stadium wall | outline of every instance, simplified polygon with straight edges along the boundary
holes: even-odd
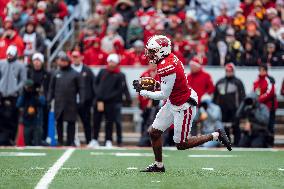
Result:
[[[246,91],[246,93],[251,92],[253,88],[253,83],[256,79],[258,75],[258,68],[254,67],[236,67],[236,76],[242,80],[244,84]],[[137,95],[135,91],[132,86],[132,81],[135,79],[139,78],[139,77],[147,68],[147,66],[141,67],[125,66],[121,68],[122,72],[125,73],[127,80],[130,92],[133,97]],[[284,79],[284,68],[282,67],[275,67],[269,69],[269,74],[275,78],[276,82],[276,88],[277,94],[280,98],[280,91],[283,79]],[[224,68],[220,67],[212,67],[208,66],[204,69],[210,73],[213,79],[214,83],[214,84],[222,77],[224,77],[225,73]],[[100,66],[94,66],[95,67],[91,67],[96,75],[102,67]],[[185,68],[186,74],[188,74],[190,70],[188,65]]]

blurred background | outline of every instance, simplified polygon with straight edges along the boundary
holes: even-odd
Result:
[[[191,135],[208,134],[220,127],[225,129],[235,147],[271,147],[284,145],[284,24],[284,0],[217,0],[213,1],[197,0],[101,0],[0,0],[0,146],[63,146],[86,146],[90,148],[131,145],[150,146],[147,130],[153,121],[157,112],[164,102],[149,100],[137,95],[132,88],[132,81],[141,77],[152,77],[158,80],[155,65],[149,65],[144,53],[144,47],[150,36],[157,34],[167,35],[172,41],[172,51],[184,64],[189,85],[196,91],[199,97],[199,108],[191,130]],[[164,146],[173,146],[173,125],[164,135]],[[210,142],[203,145],[207,147],[218,147],[218,143]]]

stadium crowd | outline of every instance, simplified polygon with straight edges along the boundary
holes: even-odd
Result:
[[[118,146],[122,144],[122,136],[121,109],[123,105],[132,106],[132,101],[127,88],[125,75],[120,71],[120,66],[149,66],[141,76],[150,76],[158,80],[154,65],[149,65],[144,55],[144,46],[151,35],[162,34],[172,39],[173,52],[185,65],[189,65],[188,84],[198,93],[200,108],[192,127],[192,135],[209,132],[223,126],[229,133],[232,129],[234,145],[248,147],[265,147],[273,145],[275,114],[278,105],[276,97],[275,80],[268,73],[269,67],[284,66],[284,4],[284,0],[217,0],[213,1],[197,0],[171,0],[167,1],[151,0],[132,1],[128,0],[103,0],[96,4],[92,15],[84,19],[84,27],[79,33],[77,41],[73,48],[60,52],[55,62],[57,69],[52,71],[45,69],[45,49],[64,23],[64,19],[73,12],[78,4],[77,0],[9,0],[0,2],[1,27],[0,32],[0,99],[0,145],[13,145],[17,132],[18,122],[25,125],[25,139],[27,145],[45,145],[47,134],[49,111],[54,108],[59,145],[74,145],[75,126],[78,114],[83,124],[87,144],[91,147],[98,147],[98,137],[103,116],[105,117],[105,146],[112,146],[112,126],[116,125]],[[138,98],[143,120],[139,145],[143,146],[150,142],[147,137],[147,128],[153,119],[161,103],[140,97]],[[259,77],[254,83],[254,94],[246,94],[241,80],[235,76],[235,66],[255,66],[259,71]],[[210,75],[203,68],[208,65],[224,67],[226,75],[214,85]],[[95,77],[90,66],[104,66]],[[67,122],[67,143],[63,139],[63,122]],[[172,141],[168,139],[165,145],[170,145]],[[216,144],[210,143],[205,146],[216,146]],[[171,131],[165,138],[170,138]],[[284,83],[281,92],[284,94]],[[51,105],[54,99],[55,105]]]

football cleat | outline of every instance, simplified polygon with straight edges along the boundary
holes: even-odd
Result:
[[[165,170],[164,166],[160,168],[154,163],[148,166],[148,167],[143,170],[140,170],[140,172],[165,172]]]
[[[230,151],[232,150],[231,145],[231,143],[228,138],[224,130],[222,129],[217,129],[219,130],[215,131],[219,133],[219,137],[218,138],[219,142],[220,142]]]

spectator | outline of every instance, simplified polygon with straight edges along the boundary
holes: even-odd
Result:
[[[279,57],[279,53],[277,52],[275,43],[271,42],[268,42],[266,45],[266,49],[265,53],[262,58],[262,62],[267,65],[270,66],[279,66],[283,65],[282,59]]]
[[[65,17],[68,16],[68,10],[67,6],[63,0],[48,0],[48,5],[46,11],[46,16],[50,19],[48,20],[52,20],[55,26],[55,30],[58,31],[62,27],[63,23]]]
[[[239,7],[236,11],[235,17],[233,18],[232,25],[236,32],[240,32],[240,31],[245,29],[246,18],[245,17],[243,14],[243,10],[240,8]]]
[[[222,116],[220,107],[212,102],[211,97],[208,95],[204,95],[201,100],[200,106],[197,116],[199,119],[201,126],[201,134],[208,134],[213,132],[217,130],[218,129],[223,129],[222,120]],[[216,141],[209,141],[202,146],[207,147],[218,147],[219,145],[220,144]]]
[[[138,40],[143,40],[144,36],[143,34],[144,30],[143,32],[143,27],[140,25],[138,17],[134,17],[130,22],[128,26],[127,37],[127,47],[129,47],[133,45],[131,44]]]
[[[257,50],[253,48],[253,44],[252,41],[249,40],[245,42],[244,53],[241,54],[241,57],[240,66],[258,66],[259,64],[259,58]]]
[[[107,34],[106,36],[102,38],[101,43],[101,48],[104,52],[109,53],[114,52],[114,42],[117,41],[121,41],[119,42],[123,43],[123,40],[121,36],[117,33],[117,29],[115,28],[113,28],[109,26],[107,30]]]
[[[39,53],[35,53],[32,57],[32,64],[27,68],[29,68],[27,74],[28,79],[32,80],[34,83],[35,92],[43,94],[43,95],[47,100],[48,90],[51,75],[50,74],[44,67],[44,58],[43,54]],[[48,133],[48,120],[49,108],[46,102],[42,108],[43,110],[43,116],[42,114],[43,123],[42,127],[43,127],[42,135],[42,139],[44,142],[46,138]]]
[[[24,55],[26,59],[26,62],[24,63],[29,63],[29,59],[33,54],[37,52],[44,53],[45,51],[45,45],[44,40],[40,34],[39,34],[35,31],[36,27],[36,24],[34,19],[30,19],[28,23],[26,25],[24,29],[25,30],[21,32],[21,35],[23,39],[24,45],[25,43]]]
[[[114,53],[118,54],[119,56],[119,62],[120,60],[119,64],[124,66],[127,65],[131,65],[132,63],[131,55],[127,52],[123,46],[124,45],[120,42],[122,41],[116,40],[113,45],[114,47]]]
[[[139,18],[139,22],[144,29],[149,23],[151,18],[155,16],[157,13],[153,5],[155,3],[151,0],[141,0],[141,6],[136,12],[137,17]]]
[[[37,9],[34,15],[35,19],[37,23],[36,31],[47,41],[52,41],[53,37],[55,37],[56,33],[54,24],[45,13],[47,8],[47,3],[44,1],[39,1],[37,5]]]
[[[84,63],[89,66],[98,65],[104,65],[106,61],[107,55],[106,53],[102,51],[100,46],[101,46],[100,40],[99,38],[95,38],[91,47],[85,51],[84,52]]]
[[[9,145],[13,144],[15,139],[18,125],[18,120],[16,119],[18,116],[18,112],[16,106],[17,97],[18,97],[23,87],[27,77],[26,74],[26,70],[25,66],[18,61],[17,47],[12,45],[7,48],[6,55],[6,60],[0,62],[0,124],[1,122],[0,129],[2,137],[0,143],[5,145]]]
[[[76,118],[78,111],[77,106],[77,94],[79,94],[80,104],[79,106],[83,104],[85,95],[84,94],[84,85],[80,77],[80,74],[71,68],[71,61],[65,52],[60,51],[58,55],[58,63],[59,69],[52,75],[49,88],[48,97],[48,103],[50,104],[53,99],[56,101],[54,106],[55,112],[56,124],[58,139],[58,146],[63,145],[63,123],[65,120],[68,124],[67,129],[67,146],[75,146],[74,140],[75,132],[75,126]]]
[[[0,39],[0,60],[6,58],[6,54],[5,53],[7,49],[10,45],[15,45],[17,48],[17,56],[19,56],[19,57],[23,55],[24,45],[23,40],[17,33],[13,28],[13,24],[11,19],[8,17],[6,17],[4,23],[4,32]]]
[[[243,48],[241,42],[237,40],[236,40],[235,36],[235,32],[233,28],[229,28],[226,33],[226,37],[225,38],[227,45],[227,53],[225,59],[225,63],[227,63],[231,62],[235,64],[236,65],[241,65],[241,57],[243,52]]]
[[[257,100],[257,95],[254,93],[248,95],[242,103],[238,110],[236,114],[236,118],[239,119],[243,119],[244,121],[241,127],[242,129],[242,136],[239,145],[241,147],[256,147],[261,148],[268,147],[267,142],[267,137],[269,133],[267,128],[269,119],[269,112],[267,106],[261,103]]]
[[[277,40],[279,29],[280,31],[281,25],[281,21],[279,17],[276,17],[272,19],[271,24],[271,25],[268,32],[269,38],[271,40]]]
[[[22,95],[18,98],[17,102],[17,106],[20,110],[20,118],[19,122],[24,124],[24,133],[25,145],[32,146],[32,145],[37,146],[42,145],[43,119],[43,108],[46,102],[45,101],[45,97],[41,94],[35,90],[34,83],[32,80],[27,80],[24,87],[24,91]]]
[[[275,86],[275,82],[274,78],[268,75],[268,66],[264,64],[263,64],[259,66],[259,74],[258,79],[254,82],[253,87],[254,92],[258,95],[258,100],[259,102],[264,104],[268,107],[269,111],[269,115],[268,130],[270,134],[270,138],[269,145],[273,146],[274,142],[274,132],[275,116],[275,112],[278,106],[278,102],[276,97]]]
[[[131,65],[136,66],[146,65],[148,64],[147,59],[144,55],[144,45],[143,41],[139,40],[138,40],[134,42],[133,47],[133,48],[128,50],[128,54],[130,55],[131,59]]]
[[[263,48],[258,48],[264,46],[264,41],[263,37],[259,31],[257,27],[256,22],[252,16],[251,18],[247,18],[246,33],[241,39],[242,43],[244,43],[246,41],[252,41],[253,45],[253,49],[257,49],[257,51],[259,55],[263,53]],[[250,20],[251,19],[253,20]]]
[[[128,40],[127,39],[127,34],[128,24],[130,21],[134,16],[134,11],[133,7],[134,5],[132,1],[128,0],[118,0],[115,5],[115,9],[117,13],[121,15],[123,19],[118,30],[119,35],[123,38],[124,41]]]
[[[252,11],[254,6],[253,4],[253,0],[244,0],[240,5],[240,7],[243,11],[244,12],[244,16],[246,17],[251,14]]]
[[[123,90],[123,86],[125,79],[122,77],[126,77],[120,71],[118,64],[119,64],[119,56],[116,54],[110,54],[107,59],[108,64],[106,69],[102,69],[98,74],[96,81],[96,105],[94,113],[94,147],[98,146],[98,139],[102,118],[103,114],[106,120],[105,125],[105,133],[106,131],[105,139],[105,143],[106,147],[112,147],[112,136],[113,124],[117,115],[121,113],[119,107],[122,101]]]
[[[240,130],[238,122],[235,122],[235,116],[236,112],[244,98],[245,98],[245,91],[244,86],[241,80],[235,76],[235,68],[234,64],[230,63],[226,64],[225,68],[226,76],[217,81],[215,88],[214,96],[213,101],[216,104],[220,106],[222,113],[222,122],[224,123],[225,129],[227,136],[230,136],[230,130],[232,127],[234,138],[234,145],[238,145],[240,138]]]
[[[206,94],[206,93],[210,95],[213,94],[214,90],[214,85],[211,77],[210,74],[205,71],[204,70],[199,59],[195,58],[194,58],[190,61],[189,66],[190,64],[190,72],[187,76],[189,86],[196,92],[199,98],[199,102],[204,94]]]
[[[29,18],[29,16],[24,12],[23,11],[23,7],[19,7],[19,9],[18,7],[14,13],[13,12],[11,19],[12,17],[14,29],[17,31],[20,31],[21,28],[24,27],[27,22]]]
[[[86,140],[86,145],[87,143],[88,145],[91,140],[91,110],[95,93],[95,85],[94,87],[95,82],[95,78],[94,74],[90,68],[82,63],[83,57],[79,51],[74,51],[71,53],[72,61],[72,65],[71,65],[74,70],[79,73],[84,83],[84,95],[85,95],[84,99],[84,103],[80,105],[80,102],[76,102],[78,103],[78,112],[81,119],[84,127],[84,131]]]

